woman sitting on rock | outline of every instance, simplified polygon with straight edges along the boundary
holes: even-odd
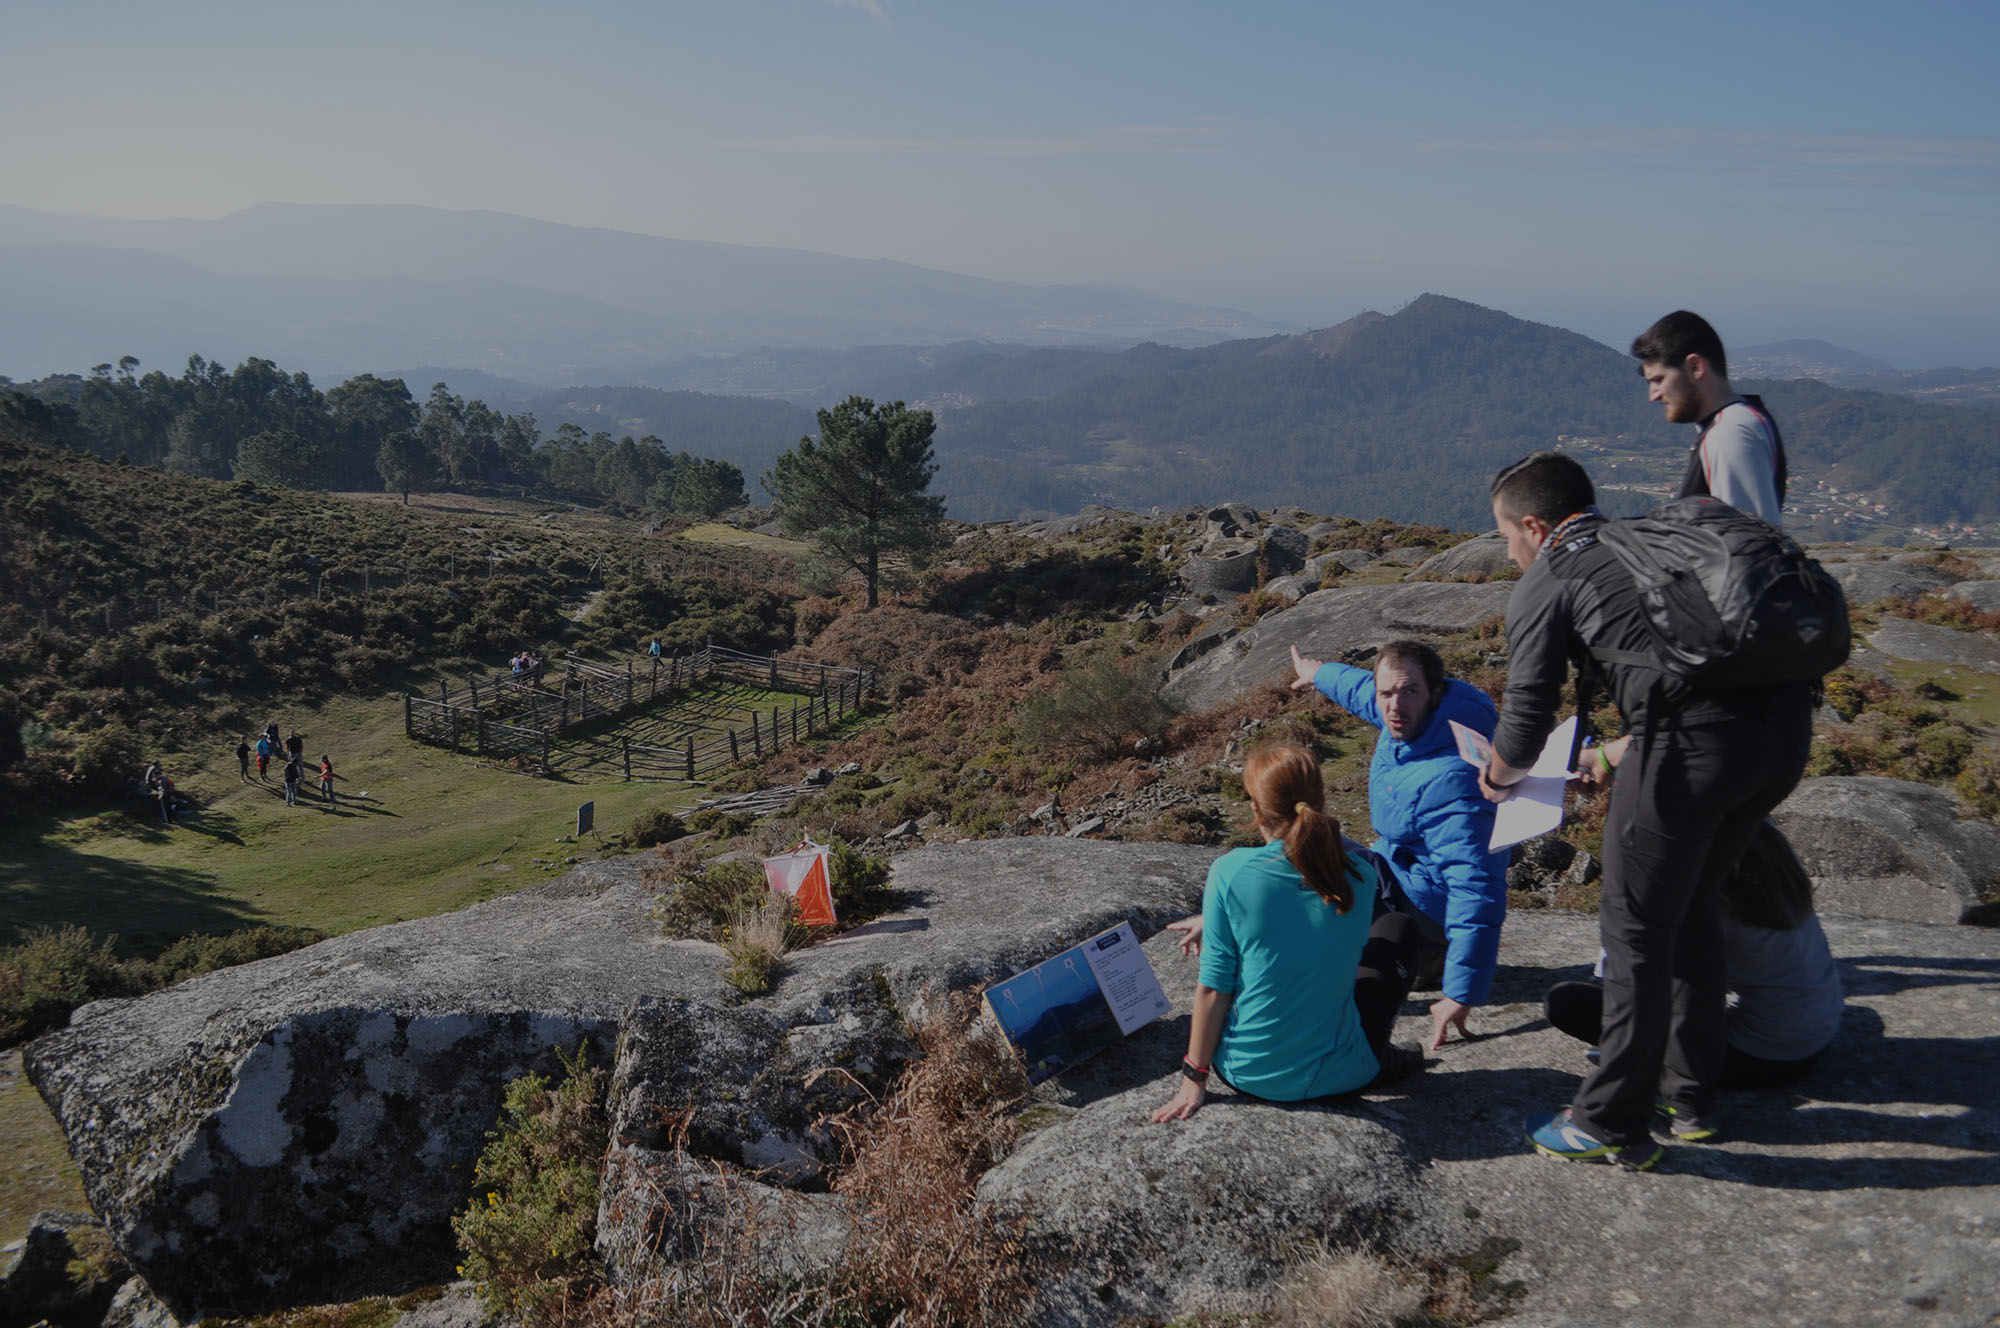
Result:
[[[1844,988],[1814,907],[1811,880],[1783,834],[1767,819],[1722,889],[1727,983],[1733,995],[1726,1012],[1727,1055],[1720,1086],[1725,1089],[1776,1089],[1795,1083],[1811,1069],[1836,1033],[1844,1010]],[[1596,982],[1558,982],[1545,996],[1545,1015],[1555,1028],[1595,1046],[1600,1034],[1603,990]],[[1675,1138],[1699,1140],[1715,1133],[1710,1123],[1679,1115],[1670,1124]]]
[[[1183,951],[1201,956],[1183,1079],[1174,1098],[1151,1114],[1155,1122],[1187,1119],[1202,1107],[1211,1072],[1241,1094],[1277,1101],[1296,1101],[1340,1094],[1407,1076],[1423,1068],[1423,1054],[1413,1047],[1390,1047],[1389,1035],[1409,988],[1422,939],[1410,917],[1389,912],[1371,927],[1381,868],[1369,851],[1343,839],[1338,822],[1326,813],[1321,771],[1310,753],[1295,744],[1277,744],[1257,750],[1247,761],[1242,779],[1264,846],[1231,850],[1209,872],[1201,916],[1171,925],[1184,934]]]

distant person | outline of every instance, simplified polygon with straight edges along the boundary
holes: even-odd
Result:
[[[236,750],[236,755],[239,762],[239,769],[241,782],[249,782],[249,768],[251,752],[247,739],[241,739]]]
[[[299,787],[304,775],[300,761],[296,756],[287,761],[283,770],[284,797],[286,806],[295,806]]]
[[[1672,1109],[1675,1138],[1707,1139],[1726,1057],[1723,886],[1769,813],[1799,782],[1812,737],[1810,688],[1802,682],[1724,689],[1702,688],[1648,664],[1659,655],[1633,575],[1599,536],[1604,523],[1588,475],[1572,456],[1540,451],[1502,470],[1492,484],[1494,517],[1511,559],[1523,570],[1507,610],[1508,674],[1506,700],[1480,790],[1497,803],[1526,775],[1553,729],[1572,662],[1591,661],[1620,712],[1627,735],[1597,758],[1617,771],[1604,826],[1600,942],[1605,952],[1601,1060],[1566,1109],[1527,1122],[1528,1139],[1545,1155],[1650,1168],[1663,1153],[1649,1134],[1657,1103]]]
[[[659,659],[662,655],[662,645],[659,638],[655,637],[651,640],[648,650],[648,654],[654,659]]]
[[[1380,731],[1369,769],[1369,810],[1377,840],[1372,846],[1392,871],[1380,905],[1414,915],[1433,957],[1443,951],[1442,997],[1432,1005],[1432,1051],[1442,1047],[1453,1026],[1465,1038],[1468,1012],[1487,1001],[1496,967],[1500,935],[1506,914],[1508,851],[1488,851],[1496,810],[1480,793],[1477,768],[1461,757],[1450,725],[1453,720],[1490,740],[1499,716],[1493,701],[1476,687],[1446,677],[1442,659],[1432,646],[1402,639],[1381,646],[1373,670],[1306,658],[1293,646],[1294,690],[1313,689]]]
[[[1762,1090],[1788,1087],[1807,1075],[1837,1033],[1844,1010],[1844,986],[1814,908],[1811,880],[1783,834],[1767,819],[1722,890],[1727,985],[1734,999],[1726,1008],[1727,1047],[1720,1085],[1724,1090]],[[1595,1046],[1602,1033],[1603,988],[1596,982],[1558,982],[1545,996],[1544,1014],[1554,1028]]]
[[[153,788],[157,797],[164,824],[171,828],[175,821],[174,812],[175,787],[172,779],[155,765],[156,776]]]
[[[524,671],[524,657],[523,653],[518,653],[509,660],[510,671],[513,677],[519,678]]]
[[[161,765],[156,761],[148,764],[142,773],[141,786],[148,796],[157,795],[159,783],[163,773]]]
[[[336,776],[329,756],[323,752],[319,766],[319,782],[324,800],[331,804],[335,802],[334,783]]]
[[[292,761],[303,765],[303,743],[302,736],[294,729],[286,740],[285,747],[286,751]]]
[[[260,780],[268,780],[267,768],[276,751],[275,745],[268,732],[259,735],[255,748],[258,776]]]
[[[1668,423],[1696,423],[1700,430],[1676,497],[1709,495],[1778,526],[1787,484],[1787,464],[1778,425],[1759,397],[1739,395],[1730,384],[1722,341],[1708,322],[1694,313],[1678,310],[1660,319],[1631,343],[1631,354],[1641,362],[1641,372],[1649,386],[1649,401],[1663,404]]]
[[[264,733],[271,746],[271,751],[274,758],[282,749],[279,723],[273,721],[266,726]]]
[[[1210,1073],[1240,1093],[1275,1101],[1297,1101],[1342,1094],[1407,1076],[1424,1068],[1420,1050],[1389,1044],[1394,1022],[1411,983],[1422,940],[1414,918],[1394,912],[1375,919],[1373,906],[1383,873],[1373,853],[1343,840],[1338,822],[1326,813],[1319,764],[1302,746],[1275,743],[1251,754],[1242,777],[1263,847],[1235,849],[1219,858],[1208,874],[1201,917],[1170,925],[1184,933],[1183,950],[1201,955],[1188,1047],[1175,1097],[1152,1113],[1155,1123],[1188,1119],[1204,1105]]]

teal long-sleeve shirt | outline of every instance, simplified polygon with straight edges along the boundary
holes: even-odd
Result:
[[[1210,867],[1203,903],[1204,929],[1199,981],[1212,990],[1233,995],[1215,1062],[1225,1081],[1244,1091],[1273,1101],[1294,1101],[1347,1092],[1364,1086],[1378,1074],[1378,1063],[1368,1044],[1352,997],[1356,973],[1370,927],[1377,884],[1373,869],[1351,857],[1349,875],[1355,901],[1345,914],[1336,913],[1304,880],[1285,855],[1281,840],[1260,847],[1231,850]]]

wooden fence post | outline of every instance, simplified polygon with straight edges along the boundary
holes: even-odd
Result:
[[[790,717],[791,739],[794,746],[798,744],[799,739],[798,722],[798,705],[795,700],[791,707]]]
[[[404,698],[405,702],[405,722],[406,738],[413,736],[412,730],[413,724],[413,709],[410,695],[406,693]]]
[[[694,742],[692,735],[686,738],[685,767],[685,778],[691,782],[695,777],[695,765]]]
[[[728,729],[728,736],[732,762],[740,760],[740,754],[738,743],[737,731],[732,728]]]
[[[621,744],[625,782],[630,782],[632,778],[631,769],[630,739],[621,734]]]
[[[628,709],[634,703],[635,689],[634,673],[632,663],[628,658],[627,670],[625,704]]]
[[[486,720],[482,713],[475,711],[475,716],[478,754],[485,756],[488,752],[488,743],[486,729]]]
[[[753,744],[758,755],[763,756],[763,746],[759,726],[759,713],[753,709],[752,716],[752,734]]]
[[[778,682],[778,661],[777,656],[774,652],[769,659],[769,686],[775,690]]]

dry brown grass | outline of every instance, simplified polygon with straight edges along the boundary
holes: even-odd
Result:
[[[1359,1251],[1319,1248],[1297,1263],[1279,1286],[1267,1328],[1394,1328],[1398,1325],[1425,1322],[1425,1305],[1428,1290],[1420,1273]]]
[[[958,1325],[1006,1325],[1023,1321],[1041,1271],[1014,1218],[979,1206],[975,1193],[979,1178],[1005,1155],[1020,1131],[1011,1109],[1027,1091],[1026,1079],[1012,1047],[978,1027],[979,997],[968,992],[952,995],[916,1032],[926,1056],[907,1071],[888,1101],[869,1114],[838,1122],[851,1159],[833,1189],[852,1203],[855,1227],[842,1280],[869,1323],[894,1321],[908,1328],[953,1328]]]

